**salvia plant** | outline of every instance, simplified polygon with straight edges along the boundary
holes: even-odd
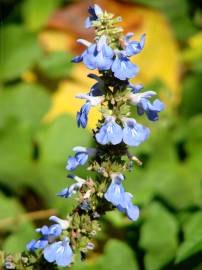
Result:
[[[92,107],[99,106],[101,117],[93,131],[93,136],[95,148],[87,148],[83,146],[77,146],[73,148],[74,155],[69,157],[67,163],[68,177],[75,182],[56,194],[64,200],[76,195],[77,206],[64,220],[54,216],[50,216],[51,226],[44,226],[36,230],[39,235],[38,239],[30,241],[27,245],[28,252],[16,256],[7,255],[4,259],[4,269],[25,269],[31,266],[35,269],[55,269],[59,266],[66,267],[72,264],[78,254],[83,258],[88,251],[94,248],[92,240],[100,230],[99,219],[108,211],[112,211],[115,207],[132,221],[136,221],[139,216],[139,208],[133,202],[133,195],[125,190],[123,184],[125,180],[124,171],[133,170],[134,162],[141,166],[141,161],[129,152],[128,146],[137,147],[149,137],[151,131],[131,117],[131,108],[136,106],[138,115],[145,114],[150,121],[158,121],[158,114],[165,107],[159,99],[152,100],[156,93],[152,91],[143,92],[143,86],[139,84],[134,85],[129,80],[135,77],[139,70],[138,66],[131,62],[130,57],[140,53],[144,47],[145,41],[145,33],[141,36],[139,41],[132,39],[134,33],[123,34],[123,28],[115,26],[121,21],[120,17],[115,18],[112,14],[102,10],[97,4],[88,8],[89,15],[86,20],[86,28],[95,28],[95,37],[92,43],[83,39],[77,39],[85,47],[82,54],[73,58],[74,63],[82,62],[89,70],[98,70],[98,75],[91,74],[87,76],[96,81],[88,93],[80,93],[75,97],[84,100],[84,104],[76,115],[78,127],[86,128],[89,112]],[[94,172],[95,176],[84,179],[72,173],[77,167],[88,163],[87,170]]]

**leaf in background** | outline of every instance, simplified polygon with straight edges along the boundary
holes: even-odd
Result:
[[[129,246],[125,243],[119,240],[112,239],[107,242],[107,243],[104,250],[104,255],[101,259],[100,262],[102,266],[101,270],[115,270],[113,269],[119,270],[123,270],[121,269],[128,270],[138,270],[139,268],[137,264],[135,256],[133,252]]]
[[[145,209],[143,213],[145,220],[141,228],[140,246],[147,252],[144,259],[145,265],[147,270],[155,270],[159,269],[166,264],[171,260],[172,260],[175,255],[177,247],[177,241],[178,225],[176,220],[174,216],[170,213],[159,203],[153,202],[149,207]]]
[[[74,266],[73,269],[78,270],[123,270],[121,269],[128,270],[138,270],[139,268],[137,264],[136,258],[135,255],[132,250],[128,245],[123,242],[119,240],[112,239],[107,242],[107,243],[104,249],[104,254],[100,257],[98,258],[94,264],[90,262],[83,262],[80,264]]]
[[[1,151],[0,160],[0,174],[1,176],[0,181],[4,183],[8,187],[14,190],[18,190],[20,192],[19,188],[23,183],[27,185],[30,181],[30,172],[32,164],[32,141],[30,129],[26,126],[16,122],[17,121],[9,121],[2,131],[0,131],[0,147]]]
[[[35,31],[39,30],[46,25],[47,22],[49,18],[53,12],[59,5],[62,1],[60,0],[42,0],[44,1],[38,0],[25,0],[22,7],[22,13],[24,20],[25,24],[30,30]]]
[[[7,197],[0,193],[0,203],[1,207],[0,216],[0,227],[1,231],[4,230],[2,231],[12,230],[12,234],[8,236],[4,242],[3,243],[3,250],[7,252],[15,252],[24,251],[25,249],[26,243],[34,237],[36,233],[35,232],[34,227],[30,221],[22,220],[16,220],[15,224],[6,225],[5,228],[1,226],[1,221],[5,219],[6,218],[15,218],[19,215],[25,212],[22,206],[18,201],[18,200],[12,197]]]
[[[51,100],[47,93],[45,88],[41,86],[36,84],[31,84],[21,83],[13,86],[7,86],[4,91],[0,92],[0,128],[10,119],[15,119],[21,123],[21,125],[34,126],[40,123],[40,121],[44,115],[48,110],[51,104]]]
[[[158,9],[164,13],[168,18],[178,40],[185,40],[196,32],[197,30],[190,15],[190,5],[188,0],[174,1],[176,0],[163,0],[165,1],[159,0],[133,0],[134,2],[146,5],[153,8]]]
[[[201,51],[202,45],[202,31],[199,31],[199,32],[192,36],[188,41],[188,43],[189,47],[182,50],[181,55],[181,59],[186,62],[191,63],[194,61],[199,60],[201,63],[202,53],[202,49]]]
[[[176,258],[176,262],[178,263],[186,259],[192,255],[200,251],[202,251],[202,212],[198,212],[191,216],[187,223],[185,224],[184,228],[185,240],[180,246],[178,250]]]
[[[181,110],[184,117],[190,117],[200,113],[202,113],[202,108],[201,104],[202,94],[201,88],[202,82],[202,78],[201,74],[197,74],[195,75],[191,75],[186,78],[185,79],[183,82],[183,88],[182,97]]]
[[[7,218],[12,217],[12,218],[19,214],[23,213],[24,212],[23,208],[20,204],[15,198],[11,197],[7,197],[2,193],[0,191],[0,203],[1,207],[0,216],[0,222],[1,224],[1,220]]]
[[[0,80],[4,81],[9,80],[13,80],[20,77],[22,74],[24,72],[32,67],[40,57],[42,53],[38,43],[36,35],[27,31],[23,26],[17,25],[9,25],[2,28],[1,33],[1,47],[2,55],[0,58]]]
[[[46,163],[62,163],[66,162],[67,157],[68,153],[72,152],[72,147],[79,145],[88,147],[90,143],[90,135],[88,131],[84,129],[78,129],[75,119],[70,116],[66,114],[59,117],[53,122],[46,126],[39,132],[38,137],[38,141],[41,146],[41,154],[40,161]]]
[[[66,52],[62,51],[58,51],[54,52],[51,52],[47,55],[43,56],[40,60],[38,64],[40,69],[46,76],[50,78],[55,79],[66,77],[70,74],[72,69],[72,65],[71,60],[72,56]]]
[[[21,221],[18,225],[16,222],[15,227],[15,232],[6,238],[6,239],[3,244],[3,250],[6,252],[12,253],[17,252],[21,252],[25,251],[27,243],[31,241],[32,239],[36,237],[36,234],[35,229],[32,223],[29,221],[23,220],[25,221]]]
[[[90,137],[88,131],[83,129],[78,132],[77,127],[76,120],[70,116],[66,114],[58,118],[54,121],[44,126],[39,130],[36,138],[39,148],[39,157],[37,166],[35,168],[35,180],[33,185],[38,192],[44,199],[49,207],[54,207],[58,208],[67,214],[67,208],[69,205],[69,210],[72,206],[72,201],[63,199],[56,196],[56,193],[71,183],[70,179],[65,179],[65,175],[68,172],[65,169],[68,156],[72,153],[72,148],[77,145],[86,146],[86,147],[90,146]],[[87,173],[84,169],[82,169],[78,175],[85,178]]]

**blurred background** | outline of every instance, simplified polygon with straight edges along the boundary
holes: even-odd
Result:
[[[86,262],[76,265],[70,269],[79,270],[201,270],[202,266],[202,14],[201,1],[177,0],[136,0],[120,1],[99,0],[95,2],[105,9],[123,17],[123,26],[126,32],[135,32],[137,40],[144,31],[147,35],[146,45],[142,53],[132,59],[140,66],[140,73],[132,82],[143,83],[146,90],[152,89],[158,93],[167,106],[158,122],[150,124],[143,117],[140,121],[151,128],[152,134],[149,140],[139,147],[130,150],[143,161],[143,166],[128,174],[125,183],[125,189],[134,194],[135,202],[141,209],[141,217],[138,222],[132,223],[117,211],[107,214],[102,221],[102,231],[95,240],[96,249],[89,254]],[[10,252],[23,251],[27,242],[36,237],[34,229],[48,223],[48,216],[53,215],[65,216],[75,204],[74,200],[64,200],[54,195],[67,185],[65,166],[73,145],[92,146],[91,131],[99,117],[97,110],[92,110],[87,130],[77,129],[75,115],[83,102],[73,99],[76,93],[88,91],[93,82],[85,76],[89,71],[82,65],[73,65],[70,61],[72,56],[82,51],[76,41],[78,37],[91,40],[93,32],[87,32],[84,26],[88,6],[95,1],[41,0],[1,0],[0,77],[0,249]],[[76,173],[84,178],[88,174],[85,170],[79,168]]]

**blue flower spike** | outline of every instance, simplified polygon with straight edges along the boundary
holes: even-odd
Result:
[[[77,113],[76,118],[78,127],[86,128],[91,107],[98,107],[101,113],[101,117],[93,130],[94,148],[81,146],[73,147],[73,155],[68,157],[66,169],[71,172],[79,167],[88,164],[87,171],[91,171],[90,176],[85,176],[86,180],[74,174],[67,175],[72,181],[56,195],[63,198],[76,197],[77,206],[63,219],[53,215],[48,219],[54,224],[36,229],[39,234],[39,238],[31,241],[27,244],[27,249],[31,252],[37,251],[34,255],[41,254],[44,258],[44,268],[48,269],[50,262],[60,267],[70,267],[74,260],[74,250],[83,257],[84,253],[95,248],[91,238],[96,236],[100,229],[99,218],[110,209],[115,208],[126,216],[130,221],[135,221],[139,218],[140,212],[139,207],[135,205],[133,195],[124,189],[125,176],[122,174],[127,170],[133,172],[135,165],[141,166],[141,162],[137,157],[130,153],[129,147],[137,147],[148,139],[151,130],[135,120],[132,116],[131,106],[135,107],[139,116],[145,114],[150,121],[158,121],[159,113],[164,109],[164,105],[159,99],[155,99],[156,91],[143,91],[143,85],[129,82],[139,73],[139,68],[133,60],[137,54],[141,53],[145,45],[145,34],[141,35],[139,39],[133,39],[134,33],[124,34],[122,27],[116,25],[122,20],[95,4],[88,8],[89,15],[84,23],[87,29],[94,27],[96,36],[90,41],[78,38],[77,42],[85,46],[83,52],[72,59],[72,63],[83,63],[90,71],[88,78],[95,80],[92,86],[84,93],[77,94],[76,98],[82,99],[84,103]]]

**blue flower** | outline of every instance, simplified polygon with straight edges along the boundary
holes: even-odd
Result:
[[[130,146],[137,146],[147,139],[150,133],[149,129],[137,123],[134,119],[130,118],[123,118],[124,127],[123,130],[123,139],[124,143]]]
[[[114,173],[112,174],[111,175],[112,181],[104,195],[105,199],[110,202],[115,206],[116,206],[119,211],[126,213],[129,219],[133,220],[137,220],[139,216],[139,208],[132,203],[131,200],[133,196],[132,195],[132,194],[125,192],[123,187],[122,182],[124,180],[124,176],[122,174],[118,173]]]
[[[98,41],[97,43],[93,44],[92,44],[87,41],[80,39],[77,41],[87,46],[87,49],[79,56],[74,57],[72,61],[76,63],[83,61],[84,64],[90,69],[96,69],[96,68],[101,71],[104,70],[108,70],[110,69],[113,62],[114,51],[108,46],[107,41],[107,37],[103,35]]]
[[[67,220],[62,219],[57,217],[58,216],[52,216],[48,219],[51,221],[55,222],[59,224],[62,230],[66,230],[69,226],[69,221]]]
[[[76,169],[75,168],[79,165],[84,165],[87,161],[89,157],[93,157],[96,153],[96,149],[92,148],[88,148],[79,146],[73,148],[73,151],[76,152],[75,157],[71,157],[71,155],[68,159],[68,163],[66,167],[66,169],[71,171]]]
[[[90,102],[86,102],[81,108],[79,112],[77,112],[77,123],[78,127],[82,126],[80,127],[85,128],[87,124],[88,120],[88,114],[90,110],[91,106],[91,103]]]
[[[154,121],[158,120],[158,113],[164,109],[164,104],[158,99],[154,100],[152,104],[148,99],[142,98],[138,104],[137,105],[137,111],[139,115],[142,115],[145,111],[149,120]]]
[[[122,174],[118,173],[117,174],[113,174],[111,175],[112,181],[107,190],[105,194],[104,195],[105,199],[112,203],[115,206],[117,206],[121,204],[123,198],[124,190],[122,183],[123,179],[124,181],[124,176]]]
[[[37,249],[44,249],[50,241],[52,241],[56,238],[61,234],[62,230],[61,226],[59,224],[55,224],[48,227],[49,226],[44,226],[35,230],[43,236],[41,238],[37,240],[33,240],[27,244],[27,250],[31,251],[35,251]]]
[[[79,94],[75,97],[78,98],[87,100],[86,102],[81,108],[79,112],[77,112],[77,123],[78,127],[82,126],[82,128],[85,128],[87,124],[88,120],[88,115],[91,108],[91,107],[99,105],[104,100],[103,96],[95,96],[95,97],[88,94]],[[73,163],[73,160],[72,161]]]
[[[164,104],[158,99],[154,100],[152,104],[149,99],[157,94],[153,91],[147,91],[143,93],[140,93],[130,94],[130,97],[129,97],[131,104],[136,105],[138,114],[140,115],[144,114],[145,111],[149,120],[154,121],[158,120],[158,113],[164,109]]]
[[[90,28],[92,24],[92,22],[98,20],[99,16],[101,16],[103,13],[102,9],[96,4],[94,5],[89,7],[88,11],[90,15],[86,20],[85,23],[86,28]]]
[[[125,80],[133,78],[138,72],[139,70],[138,66],[134,64],[124,55],[125,54],[121,52],[117,54],[115,59],[113,63],[111,68],[114,73],[114,76],[119,79],[121,80]]]
[[[130,88],[132,93],[135,94],[139,92],[143,89],[143,85],[141,84],[139,84],[135,85],[129,82],[128,87],[129,88]]]
[[[86,181],[83,179],[77,176],[69,174],[68,177],[73,179],[76,180],[76,183],[73,184],[69,187],[62,190],[61,192],[57,193],[57,197],[58,196],[65,198],[68,198],[77,193],[78,191]]]
[[[98,82],[94,84],[91,88],[89,94],[91,96],[102,96],[103,94],[104,86],[104,82],[100,77],[95,74],[88,74],[88,77],[96,80]]]
[[[146,35],[144,34],[141,36],[140,41],[136,41],[132,40],[133,41],[128,40],[134,35],[132,33],[128,33],[130,34],[126,35],[125,40],[125,50],[126,54],[128,57],[132,56],[141,52],[144,46],[145,42],[145,37]]]
[[[132,203],[131,200],[133,197],[133,195],[131,193],[125,192],[124,193],[122,196],[122,200],[121,202],[117,207],[121,212],[125,212],[127,216],[129,219],[134,221],[138,219],[139,217],[139,208]]]
[[[69,239],[68,237],[64,237],[66,238],[62,241],[59,241],[47,246],[44,250],[44,254],[43,252],[44,257],[47,261],[51,263],[55,262],[58,266],[60,266],[64,267],[70,265],[72,261],[73,257],[73,252],[69,244]]]
[[[100,128],[97,134],[95,135],[97,142],[103,145],[110,143],[114,145],[119,144],[122,140],[122,129],[120,125],[119,125],[115,122],[115,118],[111,116],[112,117],[106,117],[106,121],[104,125]]]

